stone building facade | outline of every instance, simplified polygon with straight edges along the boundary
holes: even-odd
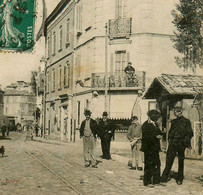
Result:
[[[35,118],[36,104],[36,99],[35,95],[31,92],[31,86],[25,82],[23,81],[17,81],[19,82],[10,85],[5,88],[4,101],[4,115],[8,118],[13,117],[15,120],[15,124],[19,123],[23,125],[26,125],[31,123],[34,122]]]
[[[91,109],[93,118],[101,117],[103,111],[108,111],[110,118],[130,118],[133,106],[138,96],[138,90],[145,91],[153,79],[163,73],[171,74],[175,72],[177,74],[182,72],[177,66],[174,61],[174,57],[177,53],[173,46],[171,39],[174,29],[171,12],[174,8],[178,0],[161,1],[155,0],[62,0],[48,17],[45,24],[46,50],[46,57],[47,59],[45,71],[46,82],[45,105],[45,119],[46,125],[45,129],[49,133],[70,141],[75,139],[75,129],[79,127],[81,122],[84,118],[83,112],[86,108]],[[141,103],[142,111],[139,116],[142,123],[146,118],[146,113],[148,109],[154,107],[156,102],[148,100]],[[130,61],[135,70],[133,77],[133,83],[130,82],[124,70]]]

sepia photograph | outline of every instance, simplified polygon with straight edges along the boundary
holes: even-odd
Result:
[[[0,0],[0,195],[109,195],[203,195],[203,0]]]

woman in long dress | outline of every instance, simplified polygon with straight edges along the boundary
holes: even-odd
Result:
[[[13,48],[14,44],[16,47],[20,47],[22,43],[21,41],[24,36],[24,34],[20,32],[17,28],[15,28],[13,24],[14,14],[13,16],[14,10],[14,5],[16,5],[16,0],[4,0],[2,4],[0,5],[0,9],[2,9],[2,11],[1,16],[2,14],[2,20],[4,24],[2,24],[1,29],[2,33],[1,36],[1,40],[4,46],[7,47],[11,46],[11,44]]]

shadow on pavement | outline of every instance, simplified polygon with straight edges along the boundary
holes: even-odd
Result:
[[[0,136],[0,140],[10,140],[12,139],[8,137],[4,137]]]

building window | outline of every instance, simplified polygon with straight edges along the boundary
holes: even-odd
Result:
[[[76,8],[76,28],[77,32],[82,32],[82,4],[78,4]]]
[[[62,87],[62,69],[63,68],[59,67],[59,89],[63,88]]]
[[[115,71],[118,72],[123,71],[127,65],[127,58],[126,51],[124,50],[122,51],[116,51],[115,54]]]
[[[59,36],[60,34],[59,43],[59,51],[63,50],[62,49],[63,35],[63,31],[62,24],[59,29]]]
[[[56,34],[57,33],[53,32],[53,38],[52,49],[52,53],[53,51],[52,55],[55,55],[56,51]]]
[[[47,48],[47,52],[48,58],[50,58],[51,50],[51,39],[52,38],[48,37]]]
[[[155,109],[156,111],[158,109],[158,105],[156,101],[149,101],[148,104],[148,111],[151,110]]]
[[[70,66],[68,63],[65,67],[64,65],[64,87],[68,87],[69,85],[69,80],[70,70]]]
[[[87,100],[86,98],[85,105],[86,109],[89,109],[89,103],[90,103],[88,98]]]
[[[127,9],[127,4],[126,0],[116,0],[116,18],[125,18],[126,17]]]
[[[70,43],[70,19],[68,19],[66,25],[66,47],[68,47]]]
[[[80,113],[81,115],[80,108],[80,101],[77,101],[77,121],[79,126],[80,124]]]
[[[55,69],[53,69],[52,72],[52,91],[56,90],[55,89],[55,75],[56,77],[55,73]]]

